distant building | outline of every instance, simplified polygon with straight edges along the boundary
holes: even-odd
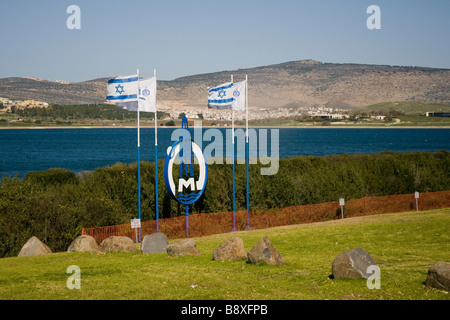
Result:
[[[34,99],[29,99],[31,100],[18,101],[14,101],[13,104],[20,107],[34,107],[47,108],[49,104],[45,102],[33,100]]]
[[[9,100],[10,99],[6,99],[2,101],[2,104],[6,107],[10,107],[14,105],[13,101]]]
[[[450,113],[446,112],[426,112],[426,116],[429,117],[450,117]]]

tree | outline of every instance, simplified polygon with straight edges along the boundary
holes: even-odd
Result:
[[[178,119],[182,119],[186,114],[183,112],[179,114]]]

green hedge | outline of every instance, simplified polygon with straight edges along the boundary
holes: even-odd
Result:
[[[129,165],[118,163],[113,166],[76,174],[68,170],[58,169],[30,173],[23,179],[4,177],[0,184],[0,257],[17,255],[23,245],[34,234],[54,251],[65,251],[73,239],[80,235],[82,227],[92,227],[128,223],[130,219],[138,217],[137,174],[137,163]],[[427,192],[450,190],[450,154],[446,150],[432,153],[422,152],[397,153],[389,152],[365,154],[318,156],[303,156],[281,159],[277,175],[265,176],[260,175],[261,164],[250,165],[250,210],[276,208],[333,201],[341,198],[350,199],[372,196],[412,193],[416,191]],[[204,194],[190,209],[191,213],[232,211],[232,165],[211,163],[208,167],[208,181]],[[155,219],[155,184],[154,163],[141,162],[141,217],[143,221]],[[165,188],[163,173],[164,162],[159,160],[159,218],[168,218],[183,215],[186,209],[170,198]],[[236,168],[236,210],[246,209],[246,175],[245,164],[238,164]]]

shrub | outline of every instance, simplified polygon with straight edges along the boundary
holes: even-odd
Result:
[[[53,168],[46,171],[40,171],[27,173],[25,176],[25,180],[35,184],[45,186],[57,184],[65,184],[70,183],[74,184],[78,183],[78,179],[74,172],[69,170],[57,168]]]

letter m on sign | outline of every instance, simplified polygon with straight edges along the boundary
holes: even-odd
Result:
[[[193,177],[192,177],[187,180],[187,181],[183,179],[184,178],[179,179],[179,183],[178,192],[183,192],[183,188],[190,188],[192,192],[194,190],[195,192],[195,182]]]

